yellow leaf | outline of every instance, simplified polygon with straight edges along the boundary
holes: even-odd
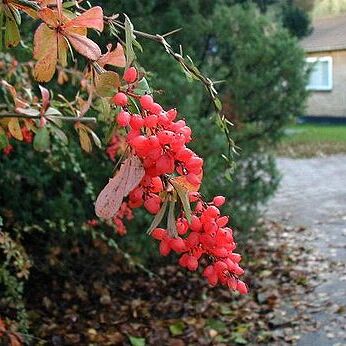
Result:
[[[81,146],[84,151],[88,152],[88,153],[92,151],[92,144],[88,134],[87,131],[81,128],[79,128],[79,138]]]
[[[117,89],[120,85],[120,80],[119,76],[116,72],[110,71],[106,71],[98,76],[96,83],[96,92],[102,97],[109,97],[113,96],[116,92]]]
[[[16,139],[20,141],[24,140],[23,139],[23,135],[20,126],[18,118],[11,118],[8,124],[8,128],[12,136]]]

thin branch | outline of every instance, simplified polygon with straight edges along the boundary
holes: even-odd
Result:
[[[89,122],[96,123],[97,119],[94,117],[90,117],[86,118],[84,117],[80,117],[62,116],[52,115],[50,116],[46,116],[47,119],[60,120],[68,121],[69,122]],[[40,119],[41,115],[32,115],[13,113],[0,113],[0,118],[13,118],[34,119]]]
[[[175,52],[162,35],[157,34],[155,35],[136,30],[132,30],[134,34],[142,37],[156,42],[162,45],[165,49],[167,53],[171,56],[188,72],[202,82],[208,91],[211,96],[213,100],[215,100],[217,93],[216,89],[214,88],[214,84],[212,80],[200,73],[197,68],[187,61],[182,55]],[[112,20],[112,24],[125,32],[125,26],[121,22],[117,20]]]

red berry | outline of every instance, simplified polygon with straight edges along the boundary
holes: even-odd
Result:
[[[147,127],[152,128],[157,126],[158,120],[158,116],[154,114],[150,114],[145,118],[144,119],[144,125]]]
[[[214,196],[213,203],[216,207],[218,207],[222,206],[225,202],[225,197],[223,196],[216,196],[215,198]]]
[[[163,256],[167,256],[170,252],[171,250],[169,242],[164,239],[160,243],[159,250],[161,255]]]
[[[192,231],[197,232],[201,231],[202,227],[202,224],[200,220],[196,215],[192,215],[191,220],[191,222],[190,227]]]
[[[131,117],[129,113],[125,111],[120,111],[118,115],[117,116],[117,122],[120,126],[124,127],[128,125],[129,125],[130,120],[130,116]]]
[[[155,239],[158,240],[163,240],[166,235],[167,235],[167,231],[165,229],[159,228],[155,228],[151,233],[150,235]]]
[[[144,125],[144,120],[141,116],[137,114],[133,114],[131,117],[130,121],[130,125],[134,130],[138,130],[141,129]]]
[[[150,106],[149,111],[154,114],[160,115],[160,114],[163,110],[161,106],[157,103],[152,103]]]
[[[152,194],[146,201],[145,199],[144,206],[150,214],[157,214],[160,209],[161,202],[161,198],[158,196],[154,194]]]
[[[245,283],[244,282],[239,280],[237,283],[236,290],[241,294],[246,294],[248,293],[248,289]]]
[[[198,260],[193,256],[189,256],[187,260],[187,268],[191,271],[195,271],[198,267]]]
[[[176,118],[177,114],[177,110],[175,109],[171,109],[167,111],[167,116],[170,121],[172,121]]]
[[[208,217],[212,218],[216,218],[220,216],[220,212],[218,208],[214,206],[207,206],[209,207],[205,210],[204,214]]]
[[[122,92],[118,92],[113,98],[113,102],[118,106],[122,107],[126,105],[128,101],[127,95],[126,94]]]
[[[188,224],[187,220],[183,218],[180,218],[176,221],[176,225],[177,231],[179,235],[183,235],[187,233],[188,229]]]
[[[137,71],[135,67],[129,67],[125,72],[123,78],[128,84],[135,82],[137,78]]]
[[[179,253],[185,251],[186,248],[184,240],[182,238],[178,237],[179,238],[173,238],[170,242],[170,246],[172,250]]]
[[[141,106],[146,110],[149,110],[154,102],[152,97],[149,95],[143,95],[145,96],[141,96],[140,101]]]
[[[230,219],[226,216],[223,216],[219,218],[216,221],[216,222],[219,227],[223,227],[226,226],[229,220]]]

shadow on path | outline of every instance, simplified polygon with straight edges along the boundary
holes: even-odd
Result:
[[[282,158],[278,159],[278,166],[283,176],[279,190],[274,199],[269,203],[267,214],[270,218],[286,225],[301,226],[308,227],[311,234],[309,245],[316,256],[325,259],[326,267],[321,272],[321,281],[309,296],[303,298],[311,302],[311,306],[306,312],[317,327],[316,331],[303,334],[298,342],[299,346],[346,346],[346,210],[346,155],[337,155],[322,158],[302,159],[294,159]],[[296,239],[298,243],[307,239],[300,239],[300,233],[296,233]]]

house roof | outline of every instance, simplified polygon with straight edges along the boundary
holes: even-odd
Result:
[[[330,17],[320,18],[313,22],[313,31],[311,35],[305,38],[301,41],[301,45],[307,53],[308,52],[330,51],[335,50],[346,50],[346,15],[341,15],[336,17]]]

